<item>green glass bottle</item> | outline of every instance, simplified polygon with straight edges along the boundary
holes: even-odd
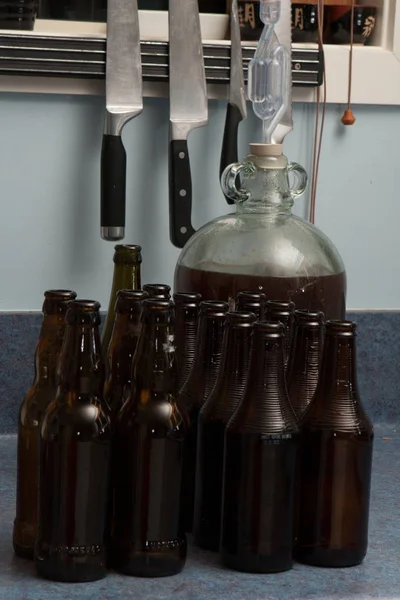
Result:
[[[102,334],[102,349],[104,357],[106,357],[113,329],[115,318],[115,307],[118,291],[123,290],[141,290],[141,276],[140,267],[142,260],[141,251],[141,247],[137,245],[116,245],[114,257],[114,271],[113,280],[107,316]]]

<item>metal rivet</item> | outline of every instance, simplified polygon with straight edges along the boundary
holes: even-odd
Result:
[[[301,70],[301,64],[299,63],[295,63],[294,67],[296,71],[297,70]]]
[[[185,197],[187,194],[186,190],[182,189],[181,189],[179,193],[181,197]]]
[[[185,152],[181,152],[180,151],[179,156],[180,159],[184,159],[186,155]]]
[[[182,234],[186,234],[187,233],[187,229],[186,227],[182,227],[181,226],[180,231]]]

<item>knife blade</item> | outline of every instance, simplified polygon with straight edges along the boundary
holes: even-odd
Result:
[[[170,118],[169,181],[170,223],[170,240],[176,247],[182,248],[195,231],[191,222],[192,202],[192,188],[191,171],[187,140],[189,134],[193,129],[204,126],[208,123],[208,105],[198,0],[169,0],[169,40]]]
[[[243,63],[238,5],[238,0],[232,0],[230,25],[231,43],[230,86],[229,96],[223,140],[220,167],[220,178],[226,167],[233,163],[238,162],[238,135],[239,125],[241,121],[247,118],[247,105],[244,80]],[[226,200],[228,204],[234,204],[233,200],[226,196]]]
[[[286,103],[286,109],[280,118],[277,126],[272,136],[272,142],[278,144],[282,144],[285,138],[293,129],[292,106],[292,51],[292,35],[291,12],[291,0],[281,0],[281,13],[280,18],[275,27],[275,32],[280,44],[285,46],[289,54],[287,78],[288,78],[288,85]]]
[[[126,178],[126,153],[121,137],[122,129],[128,121],[141,113],[143,109],[142,72],[138,10],[137,0],[108,0],[107,17],[106,91],[106,110],[101,159],[101,235],[103,239],[113,241],[123,239],[125,235]]]

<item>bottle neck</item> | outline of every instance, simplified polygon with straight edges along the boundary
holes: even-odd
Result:
[[[214,386],[221,359],[225,315],[221,316],[211,316],[206,314],[200,315],[199,322],[197,345],[197,349],[190,373],[188,377],[188,386],[204,390],[204,397],[208,396]]]
[[[56,386],[57,363],[60,353],[62,347],[65,329],[65,312],[59,312],[56,314],[45,314],[43,320],[38,343],[36,348],[35,359],[35,377],[34,384]]]
[[[166,395],[176,397],[177,387],[177,371],[175,359],[174,334],[172,324],[158,323],[153,320],[143,324],[133,367],[132,387],[133,397],[139,404],[146,404],[150,398],[164,400]]]
[[[356,341],[355,337],[337,337],[330,335],[326,337],[321,367],[320,382],[318,389],[318,400],[320,404],[327,405],[335,401],[336,397],[346,398],[350,401],[359,395],[356,367]]]
[[[288,381],[298,376],[311,374],[318,376],[321,360],[323,341],[323,331],[322,327],[315,327],[311,328],[303,327],[296,327],[288,368]]]
[[[65,393],[72,392],[68,397],[71,403],[94,397],[101,398],[102,396],[104,383],[104,364],[102,360],[99,331],[97,325],[92,324],[66,325],[65,338],[60,358],[59,379],[59,389]]]
[[[266,338],[255,330],[253,341],[247,384],[242,402],[231,420],[233,428],[237,428],[241,431],[255,434],[272,435],[294,434],[298,432],[297,421],[290,403],[286,389],[282,338]]]
[[[230,327],[225,333],[223,343],[222,360],[220,369],[221,377],[226,380],[230,380],[233,376],[240,378],[248,372],[250,355],[250,348],[252,331],[251,327]]]
[[[249,373],[249,377],[248,392],[260,401],[268,400],[271,396],[275,400],[277,396],[286,396],[283,344],[283,338],[279,338],[274,340],[264,338],[260,336],[254,336]],[[258,393],[263,389],[263,393]]]
[[[131,381],[132,362],[142,328],[140,317],[140,306],[139,304],[137,312],[131,312],[123,314],[117,314],[107,356],[109,371],[109,380],[118,383],[126,384]]]
[[[244,189],[249,193],[249,198],[236,206],[238,213],[264,213],[274,218],[280,215],[285,216],[291,215],[293,203],[293,197],[289,187],[289,182],[287,169],[275,169],[261,168],[256,171],[255,177],[245,181]]]
[[[111,296],[115,299],[119,290],[137,290],[141,289],[140,264],[129,264],[119,262],[115,264],[114,269],[113,279]],[[110,307],[114,311],[114,306]]]

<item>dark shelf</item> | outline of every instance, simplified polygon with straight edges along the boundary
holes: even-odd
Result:
[[[45,35],[24,36],[16,33],[0,33],[0,74],[79,78],[105,79],[106,40],[102,38],[64,37]],[[318,49],[292,48],[292,67],[293,85],[310,87],[321,85],[322,77],[323,57]],[[167,42],[157,42],[147,41],[141,43],[143,77],[145,81],[168,81],[169,50]],[[205,44],[204,49],[206,76],[209,83],[228,84],[230,75],[230,49],[229,45]],[[248,64],[254,53],[254,47],[243,45],[243,62],[246,79]]]

